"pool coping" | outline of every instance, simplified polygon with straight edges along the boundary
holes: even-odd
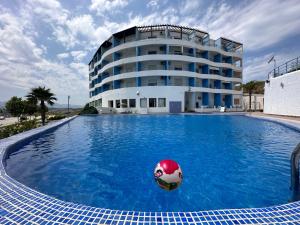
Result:
[[[274,122],[287,127],[291,129],[293,129],[297,131],[300,131],[300,121],[290,119],[286,118],[282,118],[269,116],[267,115],[257,115],[249,113],[244,115],[246,116],[263,120],[268,121]],[[300,140],[299,141],[300,143]]]
[[[300,224],[300,201],[279,205],[261,208],[226,209],[188,212],[149,212],[118,210],[99,208],[63,201],[34,190],[20,183],[7,175],[3,164],[6,153],[10,147],[36,135],[56,128],[68,122],[77,116],[65,119],[19,134],[0,140],[0,224],[97,224],[140,225],[144,224],[147,225],[154,224],[158,225],[197,224],[210,225],[225,224],[229,225],[238,224]],[[245,115],[252,117],[276,122],[294,129],[300,130],[300,124],[282,120],[283,119],[249,115]]]

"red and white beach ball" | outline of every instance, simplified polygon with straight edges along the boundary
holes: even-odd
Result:
[[[181,184],[183,177],[181,169],[178,163],[172,160],[166,159],[168,160],[163,160],[158,163],[155,168],[154,173],[155,180],[160,187],[166,190],[173,190],[175,189]]]

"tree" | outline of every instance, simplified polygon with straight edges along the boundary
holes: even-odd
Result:
[[[22,113],[24,109],[24,104],[22,100],[22,98],[18,98],[17,96],[13,96],[8,102],[7,100],[5,107],[8,112],[13,116],[20,117],[20,116]]]
[[[39,87],[31,89],[30,93],[26,96],[28,101],[36,105],[39,103],[40,103],[40,111],[42,120],[42,124],[45,125],[45,121],[47,108],[46,104],[53,105],[54,103],[57,99],[54,94],[50,92],[50,89],[46,89],[45,87],[40,87],[39,85]]]
[[[38,111],[38,108],[36,103],[34,102],[32,102],[28,100],[23,100],[24,108],[24,113],[29,115],[31,116]]]
[[[96,108],[92,106],[91,105],[90,107],[88,102],[84,107],[82,111],[79,113],[80,115],[91,114],[98,114],[98,112]]]
[[[261,81],[251,81],[245,84],[243,84],[243,88],[245,93],[246,91],[249,95],[249,111],[251,111],[251,104],[252,98],[252,94],[255,93],[261,92],[261,86],[260,88],[261,84]]]

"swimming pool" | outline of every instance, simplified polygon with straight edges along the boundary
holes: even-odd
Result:
[[[19,181],[32,188],[60,199],[98,207],[127,210],[156,211],[188,211],[227,208],[262,207],[276,204],[287,203],[290,198],[289,184],[289,160],[291,152],[298,142],[300,134],[292,129],[270,122],[242,116],[155,115],[147,116],[127,115],[99,116],[79,117],[51,132],[46,133],[18,147],[17,151],[11,153],[6,161],[6,169],[8,174]],[[177,191],[167,192],[158,188],[153,179],[153,169],[158,161],[167,158],[171,158],[179,162],[184,174],[183,184]]]

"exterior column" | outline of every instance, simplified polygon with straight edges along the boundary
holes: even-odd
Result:
[[[141,79],[137,74],[136,81],[136,86],[139,87],[141,86]],[[136,71],[141,71],[141,62],[137,61],[136,64]],[[136,47],[136,56],[139,56],[140,54],[140,48],[138,47]]]
[[[209,94],[207,92],[203,92],[202,95],[202,105],[207,106],[209,106]]]
[[[214,96],[214,106],[218,107],[221,106],[221,94],[219,93],[215,93]]]
[[[232,94],[227,94],[225,97],[225,105],[228,109],[229,108],[233,105],[232,102],[233,97]]]

